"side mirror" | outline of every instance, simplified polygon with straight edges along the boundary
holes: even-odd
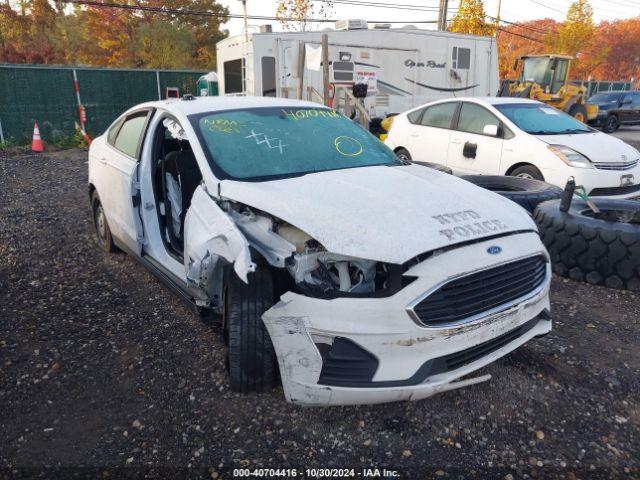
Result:
[[[630,98],[625,98],[622,103],[623,105],[630,104],[632,103],[632,99]]]
[[[483,129],[483,134],[487,136],[497,137],[498,135],[498,125],[485,125]]]

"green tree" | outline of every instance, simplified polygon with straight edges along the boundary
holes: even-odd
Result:
[[[482,0],[460,0],[458,10],[451,22],[449,29],[452,32],[484,36],[489,35],[493,35],[495,31],[495,27],[487,23]]]
[[[595,31],[595,26],[593,20],[593,10],[588,0],[577,0],[569,6],[565,23],[559,27],[557,34],[547,38],[547,43],[558,53],[576,56],[588,47],[594,37]]]

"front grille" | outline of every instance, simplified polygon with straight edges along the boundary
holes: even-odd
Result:
[[[413,312],[419,321],[426,326],[439,326],[469,320],[478,315],[508,304],[531,293],[541,286],[546,276],[547,263],[543,256],[536,256],[501,265],[496,267],[478,272],[453,280],[445,284],[413,306]]]
[[[620,171],[628,170],[637,166],[640,160],[636,159],[636,160],[624,162],[610,162],[606,163],[602,162],[598,163],[594,163],[595,168],[603,170],[607,170]]]
[[[601,188],[596,188],[592,190],[589,194],[591,196],[612,196],[623,195],[631,193],[640,192],[640,183],[635,185],[629,185],[617,187]]]

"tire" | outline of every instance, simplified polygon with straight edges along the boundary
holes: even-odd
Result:
[[[535,180],[543,182],[545,181],[543,174],[535,166],[531,165],[522,165],[524,166],[518,167],[508,174],[511,175],[509,176]]]
[[[559,210],[560,200],[545,202],[539,205],[534,214],[542,239],[550,254],[554,272],[559,275],[597,285],[604,285],[611,288],[640,291],[640,212],[640,202],[625,200],[595,199],[594,203],[605,212],[618,211],[630,215],[634,212],[637,218],[636,223],[609,221],[584,214],[591,211],[583,200],[574,200],[569,211],[565,213]]]
[[[277,378],[277,365],[275,352],[268,332],[261,318],[262,314],[274,304],[274,293],[272,276],[268,268],[259,266],[255,273],[249,274],[249,284],[245,284],[234,272],[230,272],[225,291],[225,301],[224,324],[228,341],[228,364],[231,388],[234,391],[243,393],[254,392],[264,392],[275,386]]]
[[[612,133],[616,131],[619,127],[619,123],[618,119],[616,115],[609,115],[605,120],[602,129],[605,133]]]
[[[104,210],[96,190],[94,191],[91,196],[92,215],[94,226],[96,233],[97,242],[101,249],[106,253],[114,253],[118,251],[118,249],[114,243],[104,211]]]
[[[399,148],[399,149],[395,151],[396,157],[402,161],[406,163],[411,162],[412,158],[410,154],[407,150],[403,148]]]
[[[453,172],[450,168],[440,164],[428,162],[424,162],[412,161],[412,163],[418,165],[426,167],[445,173],[453,175]]]
[[[461,178],[481,187],[499,194],[511,200],[526,209],[528,212],[533,213],[536,207],[542,202],[554,199],[559,199],[564,191],[560,188],[550,184],[536,180],[516,177],[502,176],[468,175]]]
[[[569,110],[569,115],[586,124],[587,120],[588,120],[587,115],[587,111],[585,106],[580,104],[573,104]]]

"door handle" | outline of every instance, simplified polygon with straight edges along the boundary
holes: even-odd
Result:
[[[418,137],[419,135],[419,133],[415,132],[411,132],[410,135],[412,137]]]
[[[99,159],[100,163],[105,164],[107,163],[107,159],[103,157],[100,157]]]
[[[451,142],[452,144],[456,144],[457,145],[462,143],[463,142],[459,139],[452,139]]]

